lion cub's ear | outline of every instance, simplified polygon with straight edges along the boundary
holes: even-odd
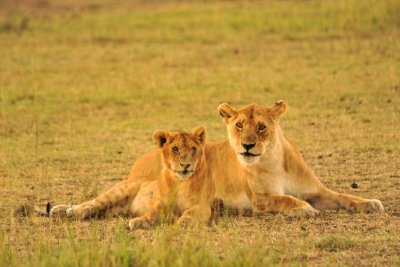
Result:
[[[164,130],[159,130],[155,132],[154,132],[153,136],[153,140],[156,145],[160,148],[164,147],[163,146],[167,141],[171,134],[168,132]]]
[[[201,144],[204,144],[206,140],[206,130],[204,126],[200,126],[198,127],[194,130],[193,135],[199,140]]]
[[[230,118],[236,115],[237,113],[237,111],[228,104],[227,103],[223,103],[219,105],[218,110],[218,111],[220,115],[223,119],[225,123],[227,123],[229,118]]]
[[[268,108],[270,114],[274,116],[277,119],[285,112],[287,108],[287,104],[282,100],[279,100],[272,106]]]

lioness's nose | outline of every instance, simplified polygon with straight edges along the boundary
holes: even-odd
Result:
[[[243,144],[242,142],[242,145],[247,151],[252,148],[256,145],[255,143],[249,144]]]
[[[180,163],[180,167],[181,165],[184,169],[188,169],[191,165],[191,164],[184,163]]]

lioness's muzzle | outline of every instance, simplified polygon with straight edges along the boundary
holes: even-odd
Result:
[[[248,157],[256,157],[261,155],[259,154],[255,154],[248,152],[243,152],[241,153],[240,154],[240,155]]]

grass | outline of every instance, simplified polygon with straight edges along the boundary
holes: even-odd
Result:
[[[317,248],[326,250],[331,252],[334,251],[346,250],[354,246],[354,242],[351,240],[341,237],[339,238],[335,236],[329,236],[321,239],[316,245]]]
[[[400,5],[398,1],[245,1],[135,2],[115,4],[111,1],[17,1],[1,0],[0,14],[0,266],[102,266],[254,266],[277,265],[400,265],[400,237],[400,171],[399,127],[400,123]],[[287,137],[300,149],[306,160],[325,184],[334,190],[382,200],[386,210],[384,214],[353,214],[342,211],[324,211],[319,218],[308,220],[292,220],[279,215],[267,215],[253,218],[232,216],[221,220],[216,226],[188,229],[165,225],[146,231],[127,232],[125,218],[90,221],[64,221],[38,217],[18,218],[13,216],[14,208],[28,200],[43,208],[46,203],[76,203],[93,197],[128,174],[135,159],[153,149],[151,134],[156,129],[191,129],[200,124],[207,126],[209,141],[227,138],[225,128],[216,111],[218,103],[226,101],[237,107],[252,102],[270,104],[279,99],[286,99],[290,108],[280,122]],[[351,183],[357,183],[358,189],[351,188]]]

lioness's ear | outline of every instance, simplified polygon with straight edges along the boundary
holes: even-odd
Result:
[[[194,130],[193,135],[199,140],[201,144],[204,144],[206,139],[206,130],[204,126],[200,126],[198,127]]]
[[[287,108],[287,104],[282,100],[278,100],[273,106],[269,107],[269,113],[275,117],[277,119],[285,112]]]
[[[223,119],[225,123],[227,123],[229,118],[230,118],[236,115],[237,113],[237,111],[228,104],[227,103],[223,103],[219,105],[218,110],[218,111],[220,115]]]
[[[155,132],[154,132],[153,136],[153,140],[156,145],[160,148],[166,143],[170,135],[170,133],[164,130],[159,130]]]

